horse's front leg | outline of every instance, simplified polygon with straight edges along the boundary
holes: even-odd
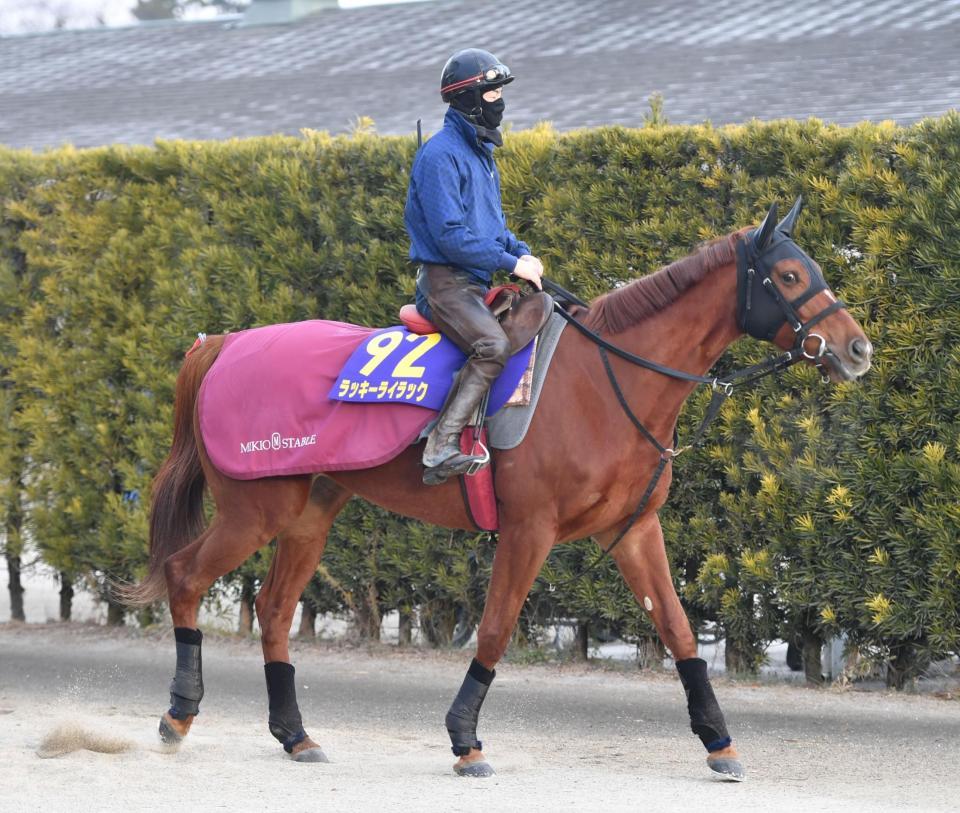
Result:
[[[495,675],[495,667],[504,654],[529,591],[556,539],[552,524],[541,519],[524,518],[520,523],[504,521],[494,559],[492,573],[478,634],[477,653],[445,719],[453,751],[458,758],[453,770],[460,776],[485,777],[493,775],[494,771],[483,755],[481,742],[476,738],[480,708]]]
[[[708,751],[707,762],[717,778],[741,781],[745,775],[708,677],[706,663],[697,656],[696,641],[673,584],[659,519],[656,514],[651,513],[638,521],[611,553],[623,576],[639,602],[649,614],[664,644],[672,652],[686,695],[692,730],[698,735]],[[600,545],[605,548],[611,543],[615,533],[598,538]]]

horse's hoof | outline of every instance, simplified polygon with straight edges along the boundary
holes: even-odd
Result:
[[[329,763],[329,760],[323,751],[320,747],[314,747],[305,749],[292,755],[293,761],[300,763]]]
[[[165,716],[160,718],[158,730],[161,741],[166,745],[176,747],[182,743],[184,738],[169,724]]]
[[[740,761],[728,757],[724,757],[713,760],[708,760],[708,764],[711,770],[711,776],[718,781],[723,781],[742,782],[745,778],[745,771]]]
[[[464,763],[455,763],[453,770],[459,776],[482,778],[493,776],[495,772],[491,765],[483,759],[479,761]]]

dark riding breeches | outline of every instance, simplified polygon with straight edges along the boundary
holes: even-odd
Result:
[[[428,301],[432,322],[468,356],[465,367],[471,367],[488,385],[500,374],[510,355],[510,343],[501,326],[484,301],[485,290],[469,273],[441,265],[423,265],[418,273],[417,286]]]

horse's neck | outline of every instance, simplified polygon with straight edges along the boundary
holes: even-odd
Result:
[[[708,371],[732,342],[741,335],[736,323],[736,279],[735,266],[731,264],[712,271],[660,312],[637,323],[612,339],[614,343],[640,356],[686,372],[701,375]],[[696,385],[654,373],[624,376],[624,392],[633,396],[631,403],[644,406],[636,414],[646,413],[651,421],[671,427],[684,401]]]

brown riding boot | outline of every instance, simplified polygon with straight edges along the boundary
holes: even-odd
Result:
[[[459,373],[447,402],[444,407],[436,424],[428,436],[422,459],[425,470],[422,481],[429,485],[439,484],[454,476],[478,469],[489,461],[489,453],[483,456],[463,454],[460,449],[460,433],[473,417],[477,407],[488,389],[489,379],[469,361]]]

